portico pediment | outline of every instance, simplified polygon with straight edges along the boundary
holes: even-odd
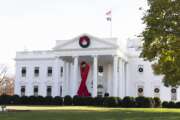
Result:
[[[73,49],[71,50],[82,49],[111,49],[115,48],[114,49],[118,48],[118,46],[116,42],[117,42],[115,38],[107,39],[101,39],[87,34],[83,34],[83,35],[78,36],[70,40],[59,41],[57,42],[55,47],[52,49],[57,50],[69,50]]]

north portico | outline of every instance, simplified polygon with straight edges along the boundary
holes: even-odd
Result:
[[[80,35],[68,40],[57,40],[55,45],[52,50],[34,51],[25,51],[17,52],[15,60],[16,64],[15,94],[22,96],[53,96],[51,97],[59,96],[63,97],[67,95],[73,96],[77,95],[84,96],[103,96],[106,94],[117,97],[131,96],[136,97],[136,96],[157,97],[161,98],[163,100],[180,100],[180,89],[177,87],[165,87],[162,82],[162,76],[158,76],[153,73],[150,62],[144,60],[139,57],[141,50],[141,41],[136,39],[131,39],[127,40],[127,47],[120,43],[124,40],[119,40],[116,38],[100,38],[87,34],[82,34]]]
[[[95,97],[99,95],[103,96],[106,92],[107,93],[111,96],[117,96],[122,97],[125,95],[125,83],[122,82],[125,81],[126,76],[125,78],[126,73],[125,68],[127,64],[127,59],[124,54],[119,48],[117,44],[117,39],[113,38],[108,40],[104,40],[91,36],[92,35],[83,34],[67,42],[62,41],[58,41],[59,43],[55,46],[53,50],[55,51],[57,61],[58,61],[62,60],[65,64],[64,65],[65,74],[66,77],[63,78],[65,82],[66,86],[66,94],[68,94],[72,96],[77,95],[82,79],[80,68],[82,62],[85,62],[90,65],[90,68],[87,76],[86,85],[88,90],[93,97]],[[85,41],[84,45],[88,44],[87,46],[83,47],[83,39],[88,39],[89,44]],[[74,76],[71,79],[70,76]],[[117,85],[121,85],[121,87],[119,86]]]

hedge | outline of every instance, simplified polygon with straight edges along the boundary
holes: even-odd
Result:
[[[64,102],[63,100],[64,105],[73,105],[73,100],[71,96],[68,95],[64,97]]]
[[[160,98],[156,97],[152,99],[154,99],[154,107],[156,108],[161,107],[161,102]]]
[[[119,105],[119,98],[115,97],[106,97],[105,96],[103,105],[107,107],[118,107]]]
[[[120,106],[127,108],[129,108],[136,107],[136,103],[134,98],[129,96],[125,96],[127,97],[124,97],[121,103],[122,105]]]
[[[88,106],[93,105],[93,98],[91,97],[86,97],[78,96],[74,96],[73,99],[73,105],[86,106]]]
[[[136,107],[141,108],[150,108],[155,106],[155,104],[154,99],[146,97],[140,96],[142,97],[136,97],[135,99]]]
[[[96,106],[104,106],[104,99],[106,98],[102,97],[97,97],[93,98],[93,105]]]
[[[68,95],[63,98],[58,96],[54,97],[50,97],[36,96],[38,97],[32,96],[28,96],[19,97],[18,95],[10,96],[5,95],[1,96],[0,97],[0,105],[65,105],[84,106],[94,106],[113,107],[124,107],[128,108],[133,107],[159,107],[161,106],[161,102],[159,98],[155,98],[139,97],[134,98],[134,97],[127,96],[122,99],[118,97],[109,97],[108,94],[104,97],[94,97],[96,98],[90,97],[74,96],[72,99],[72,97]],[[176,102],[166,102],[166,101],[162,103],[162,107],[169,108],[180,108],[180,102],[174,103]]]
[[[179,104],[179,103],[177,104],[173,101],[168,101],[170,102],[165,101],[162,103],[162,107],[165,108],[178,108],[175,106]]]

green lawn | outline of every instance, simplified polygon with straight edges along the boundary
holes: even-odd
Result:
[[[29,106],[9,106],[8,109],[25,110],[31,110],[22,112],[18,111],[19,112],[12,112],[0,113],[0,120],[180,120],[180,109],[163,109],[159,108],[157,109],[149,108],[151,109],[145,108],[147,109],[141,108],[112,108],[92,107],[52,107],[47,107]]]

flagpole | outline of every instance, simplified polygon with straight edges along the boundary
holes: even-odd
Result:
[[[110,24],[110,38],[112,38],[112,12],[110,16],[111,17]]]
[[[109,23],[110,21],[109,26],[109,34],[111,39],[112,37],[112,10],[108,10],[110,11],[106,12],[106,18]]]

